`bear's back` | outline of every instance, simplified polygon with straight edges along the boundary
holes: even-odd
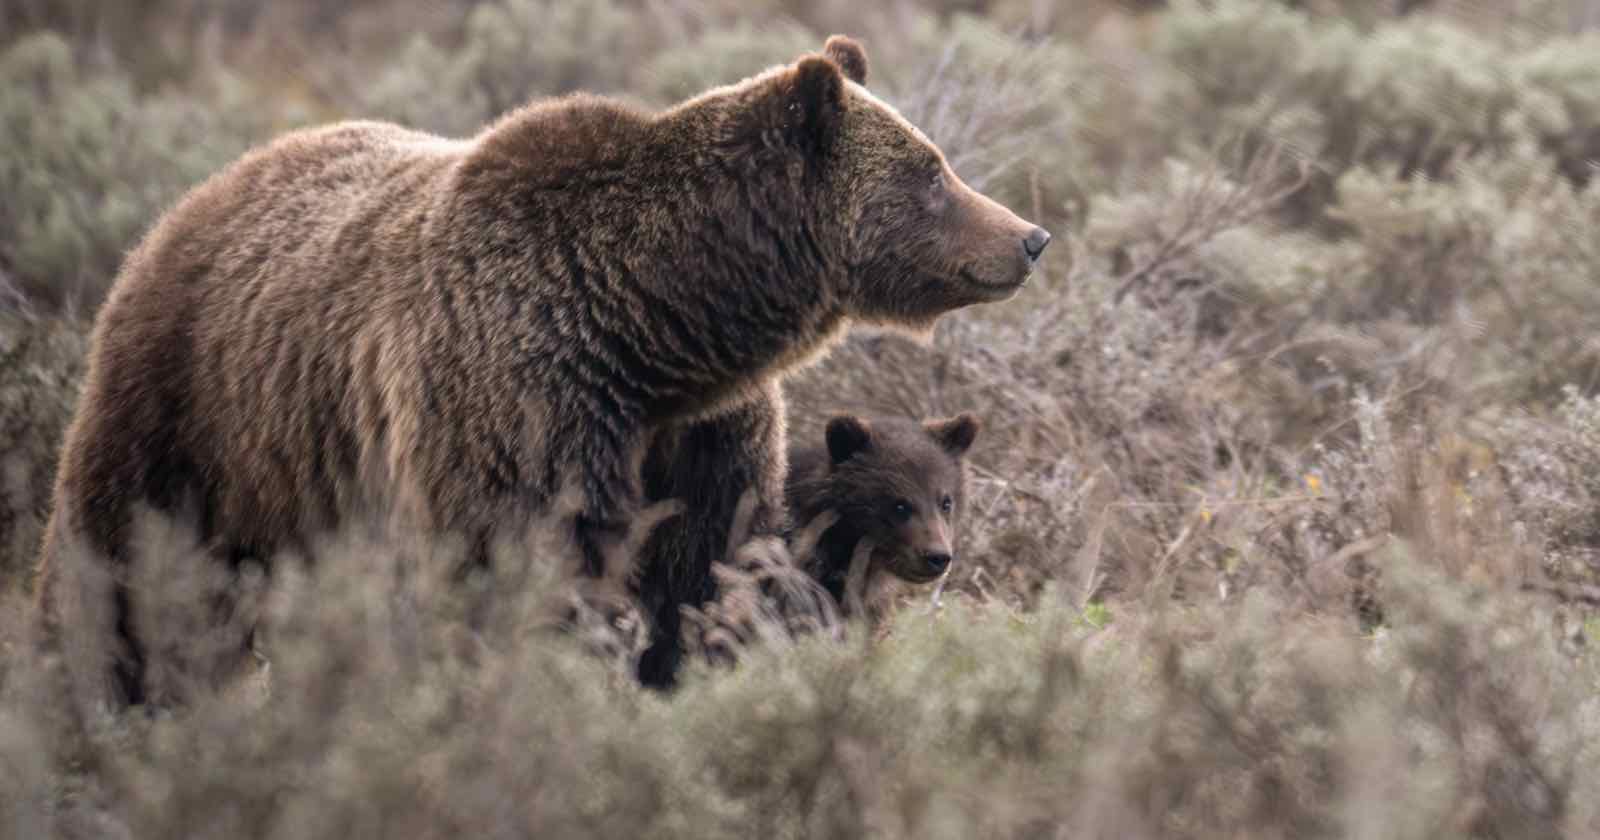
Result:
[[[312,279],[385,233],[423,193],[423,183],[434,180],[471,145],[467,142],[447,140],[385,123],[350,122],[292,132],[250,151],[189,191],[162,217],[128,257],[106,303],[110,309],[128,305],[127,300],[152,292],[169,304],[181,302],[206,307],[236,296],[242,286],[267,275]]]
[[[153,449],[183,452],[183,472],[215,477],[205,494],[213,518],[243,532],[245,543],[299,530],[309,508],[329,508],[335,500],[314,498],[332,473],[347,472],[369,456],[373,442],[353,434],[353,425],[381,412],[379,356],[406,339],[392,334],[409,288],[417,286],[423,234],[441,199],[440,182],[471,145],[381,123],[351,122],[290,133],[241,157],[184,196],[131,252],[97,320],[80,435],[95,446],[68,449],[63,469],[67,492],[78,506],[89,506],[105,487],[137,487]]]

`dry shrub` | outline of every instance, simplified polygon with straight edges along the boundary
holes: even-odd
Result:
[[[794,433],[819,436],[821,420],[834,411],[892,412],[915,417],[969,410],[984,417],[988,429],[975,454],[975,512],[954,578],[965,592],[1027,606],[1052,580],[1070,588],[1081,605],[1100,598],[1231,598],[1261,585],[1305,609],[1344,615],[1353,600],[1366,623],[1382,620],[1369,556],[1392,534],[1415,540],[1440,568],[1517,587],[1530,581],[1531,545],[1511,532],[1521,515],[1499,473],[1492,406],[1464,402],[1503,394],[1508,381],[1537,397],[1561,371],[1587,370],[1582,336],[1559,324],[1585,310],[1581,297],[1554,294],[1589,273],[1587,246],[1565,234],[1582,220],[1589,191],[1565,184],[1549,168],[1477,165],[1450,183],[1393,184],[1372,176],[1338,208],[1358,233],[1348,241],[1328,242],[1278,227],[1269,213],[1297,183],[1269,150],[1238,168],[1245,181],[1175,163],[1144,190],[1096,204],[1070,276],[1047,281],[1002,311],[959,313],[923,348],[892,336],[854,340],[794,384]],[[1516,302],[1569,300],[1548,318]],[[1522,266],[1535,262],[1565,268],[1534,275]],[[1503,286],[1510,276],[1529,278],[1520,288]]]
[[[4,785],[12,824],[41,826],[35,837],[111,831],[145,837],[221,832],[234,836],[327,836],[397,831],[431,836],[441,831],[669,834],[675,807],[680,827],[716,824],[705,803],[678,801],[673,748],[639,720],[651,703],[633,681],[633,666],[647,638],[620,580],[573,582],[576,554],[566,538],[571,513],[559,510],[527,532],[497,541],[490,568],[460,577],[465,547],[374,522],[357,522],[313,544],[306,556],[281,555],[264,568],[225,566],[200,547],[184,518],[145,513],[136,525],[129,580],[135,621],[151,660],[152,707],[111,718],[73,692],[111,653],[106,570],[80,554],[63,556],[62,591],[82,593],[72,612],[76,625],[102,624],[98,632],[73,634],[74,647],[38,654],[30,616],[18,598],[8,598],[0,645],[0,690],[8,694],[0,746],[15,777]],[[831,626],[831,613],[804,615],[804,605],[755,593],[756,624],[782,614],[795,624],[760,628],[760,638],[781,643]],[[647,529],[672,510],[644,511],[620,553],[636,552]],[[779,545],[765,548],[768,577],[781,583],[789,561]],[[725,653],[754,654],[753,638]]]
[[[1600,606],[1600,493],[1600,462],[1600,407],[1593,396],[1585,396],[1575,387],[1569,387],[1556,417],[1541,417],[1525,412],[1509,419],[1495,431],[1502,456],[1499,463],[1517,514],[1515,524],[1522,539],[1537,549],[1544,578],[1534,583],[1554,583],[1563,595],[1574,596],[1591,606]]]
[[[384,834],[719,836],[1035,836],[1039,831],[1095,836],[1343,836],[1378,829],[1391,836],[1577,836],[1597,829],[1593,654],[1559,654],[1549,621],[1513,592],[1447,577],[1399,541],[1385,551],[1391,622],[1371,639],[1306,616],[1263,590],[1228,603],[1129,611],[1104,628],[1051,593],[1028,615],[958,597],[937,613],[902,611],[886,635],[748,649],[735,671],[694,669],[674,696],[645,695],[570,638],[544,632],[548,601],[534,547],[518,544],[493,571],[497,616],[472,633],[462,622],[472,596],[429,573],[451,549],[354,533],[324,547],[343,573],[323,576],[281,566],[262,602],[269,670],[223,693],[200,692],[171,714],[106,721],[75,738],[57,711],[50,664],[23,656],[16,610],[8,610],[0,668],[0,740],[8,827],[35,836],[338,836]],[[143,544],[181,562],[186,540],[171,530]],[[194,611],[190,588],[163,589],[171,610]],[[216,627],[188,636],[196,652],[211,646]],[[65,764],[73,743],[92,762]]]
[[[1544,35],[1528,46],[1527,39],[1492,37],[1442,15],[1414,15],[1383,21],[1364,32],[1343,17],[1319,17],[1277,5],[1238,0],[1211,3],[1177,2],[1174,13],[1165,17],[1158,49],[1181,74],[1171,79],[1161,106],[1171,119],[1184,121],[1186,127],[1167,131],[1208,144],[1242,133],[1263,135],[1292,145],[1316,161],[1323,173],[1292,207],[1300,221],[1314,220],[1333,198],[1332,184],[1353,165],[1395,170],[1402,176],[1442,177],[1462,158],[1499,156],[1529,138],[1540,143],[1575,182],[1587,183],[1595,155],[1592,65],[1576,61],[1593,37]]]
[[[759,25],[742,19],[730,26],[711,28],[664,49],[653,57],[649,63],[638,71],[638,87],[651,101],[669,103],[681,101],[710,88],[731,83],[785,60],[779,56],[795,56],[818,49],[823,37],[793,22],[781,21]]]
[[[0,310],[0,590],[14,590],[25,582],[39,546],[53,486],[58,445],[77,401],[77,387],[84,367],[85,327],[74,319],[46,316],[9,315]]]
[[[758,498],[747,490],[739,502],[729,534],[728,558],[711,569],[718,588],[718,599],[706,605],[682,607],[686,621],[681,635],[689,655],[720,666],[737,663],[740,652],[754,645],[786,647],[796,640],[820,635],[836,639],[842,636],[840,609],[820,583],[804,572],[812,548],[832,519],[827,513],[805,526],[792,544],[776,536],[755,535],[750,531]]]

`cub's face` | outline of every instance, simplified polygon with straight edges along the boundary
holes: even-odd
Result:
[[[964,503],[964,456],[980,430],[977,419],[965,413],[955,418],[921,423],[895,419],[869,421],[849,416],[834,417],[825,429],[835,509],[843,522],[875,544],[872,562],[878,568],[911,583],[926,583],[943,575],[953,562],[957,527]]]

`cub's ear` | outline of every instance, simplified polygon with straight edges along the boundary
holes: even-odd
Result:
[[[847,36],[836,34],[827,39],[824,46],[824,55],[835,62],[841,69],[847,79],[861,85],[865,85],[868,71],[868,61],[862,45],[857,41]]]
[[[981,428],[981,422],[972,413],[962,413],[952,418],[924,422],[924,428],[936,442],[952,456],[961,457],[969,450]]]
[[[787,135],[807,149],[818,150],[829,147],[837,131],[843,110],[844,78],[838,64],[827,58],[809,54],[797,63],[783,89],[785,99],[783,124]]]
[[[871,433],[869,424],[863,419],[851,416],[835,416],[828,422],[825,432],[825,439],[832,463],[836,465],[867,449],[871,443]]]

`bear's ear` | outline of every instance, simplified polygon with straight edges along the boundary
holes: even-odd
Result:
[[[825,57],[809,55],[799,60],[789,78],[789,84],[785,86],[784,125],[787,134],[805,148],[816,150],[827,148],[836,132],[843,110],[844,78],[838,64]]]
[[[925,422],[924,428],[942,448],[954,457],[961,457],[969,450],[981,428],[981,423],[972,413],[963,413],[952,418]]]
[[[847,36],[836,34],[828,38],[824,46],[824,54],[839,66],[847,79],[861,85],[865,86],[868,69],[868,62],[862,45],[857,41]]]
[[[836,416],[828,422],[825,432],[826,443],[832,462],[838,465],[867,448],[871,442],[870,426],[865,420],[851,416]]]

